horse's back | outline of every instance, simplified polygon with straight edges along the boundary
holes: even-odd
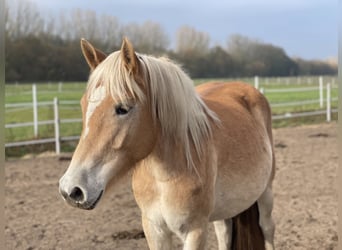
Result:
[[[266,120],[263,122],[268,123],[271,115],[269,106],[267,101],[265,97],[256,89],[250,85],[240,82],[223,83],[221,82],[211,82],[197,86],[197,90],[200,94],[209,107],[213,105],[216,113],[221,111],[216,109],[222,109],[225,113],[229,109],[234,109],[239,110],[243,109],[251,113],[255,116],[254,112],[257,110],[261,110],[263,114],[262,115]]]
[[[217,158],[217,163],[215,164],[217,168],[216,191],[216,197],[221,197],[216,202],[212,220],[225,218],[235,215],[248,207],[259,197],[266,187],[269,180],[273,178],[272,164],[273,152],[272,146],[271,113],[267,100],[260,92],[250,85],[242,83],[208,83],[199,86],[196,88],[201,97],[208,107],[216,114],[220,121],[218,125],[213,127],[213,143],[216,150]],[[227,215],[225,211],[229,211]]]
[[[218,82],[211,82],[205,84],[199,85],[196,89],[209,108],[217,114],[224,127],[231,129],[249,127],[253,129],[252,127],[264,127],[272,141],[271,118],[271,111],[267,99],[256,89],[252,86],[245,83],[239,82],[224,83]]]

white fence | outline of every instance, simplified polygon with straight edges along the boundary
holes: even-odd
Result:
[[[276,89],[264,90],[266,89],[261,88],[260,91],[265,94],[268,93],[285,93],[296,92],[315,91],[315,90],[319,91],[319,98],[317,99],[301,101],[295,101],[283,103],[270,103],[271,108],[295,106],[313,104],[319,104],[320,107],[323,108],[324,99],[323,92],[323,85],[320,80],[320,86],[318,87],[298,88]],[[331,121],[331,113],[336,113],[337,109],[331,109],[331,103],[337,101],[339,98],[331,98],[331,91],[332,87],[329,82],[326,86],[326,109],[320,109],[322,110],[304,112],[296,113],[287,113],[279,115],[273,115],[272,118],[273,120],[286,119],[290,118],[310,116],[326,114],[326,121],[329,122]],[[333,87],[336,88],[338,87]]]
[[[32,103],[25,103],[5,104],[5,108],[18,108],[18,109],[30,107],[33,109],[33,122],[6,124],[5,129],[30,126],[34,128],[34,134],[36,138],[38,135],[38,129],[39,125],[54,125],[54,137],[48,138],[25,141],[11,142],[5,143],[6,148],[11,147],[49,143],[55,143],[55,150],[58,155],[61,151],[61,142],[70,141],[75,141],[79,139],[79,136],[62,136],[60,133],[60,124],[67,123],[78,123],[82,122],[82,119],[61,119],[59,115],[59,106],[62,104],[80,105],[78,101],[60,101],[56,98],[54,98],[53,102],[37,102],[37,91],[35,83],[32,87]],[[326,121],[331,122],[331,114],[337,112],[337,109],[331,109],[331,102],[337,101],[337,98],[331,98],[331,91],[332,87],[330,83],[326,84],[326,98],[324,99],[323,92],[323,83],[322,78],[319,78],[319,86],[315,87],[299,88],[271,89],[260,88],[261,93],[287,93],[294,92],[315,91],[319,91],[319,98],[314,100],[298,101],[283,103],[271,103],[271,108],[303,105],[312,104],[318,104],[322,109],[316,111],[312,111],[296,113],[287,113],[279,115],[273,115],[271,119],[275,120],[310,116],[321,115],[326,115]],[[53,105],[54,120],[38,121],[38,106],[42,106]],[[255,88],[259,88],[259,78],[255,76],[254,83]],[[326,108],[323,109],[324,100],[326,100]],[[59,84],[59,91],[62,89],[61,84]]]
[[[64,137],[60,135],[60,124],[65,123],[78,123],[82,122],[82,119],[60,119],[59,112],[59,106],[62,102],[62,104],[78,104],[78,102],[67,101],[61,102],[58,101],[58,98],[54,98],[54,102],[45,102],[37,103],[39,102],[34,102],[29,106],[33,106],[33,110],[37,110],[39,105],[53,105],[54,115],[54,120],[37,121],[39,120],[34,111],[34,122],[19,123],[11,124],[6,124],[4,128],[12,128],[19,127],[34,126],[34,132],[38,134],[38,125],[54,125],[54,138],[35,139],[37,140],[22,141],[5,143],[5,147],[12,147],[29,145],[49,143],[55,143],[55,150],[58,155],[61,151],[60,143],[64,141],[74,141],[79,139],[79,136],[68,136]],[[27,103],[20,103],[18,104],[6,104],[5,107],[27,107]]]

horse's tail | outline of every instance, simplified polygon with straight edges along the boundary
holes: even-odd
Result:
[[[232,245],[231,249],[236,250],[265,250],[265,243],[264,236],[261,230],[259,223],[259,214],[257,202],[256,201],[253,205],[243,212],[239,214],[232,218]]]

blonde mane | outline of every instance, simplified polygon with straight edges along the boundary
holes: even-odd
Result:
[[[198,95],[194,88],[193,81],[184,73],[180,67],[168,59],[164,58],[157,58],[150,56],[137,54],[144,77],[148,98],[125,67],[121,58],[119,50],[108,56],[90,75],[88,87],[88,94],[93,92],[98,85],[104,86],[113,99],[122,102],[127,101],[127,98],[143,101],[147,100],[151,108],[153,120],[160,123],[162,138],[165,143],[176,143],[176,145],[183,148],[188,167],[194,168],[190,144],[194,145],[199,160],[207,145],[207,141],[211,138],[211,129],[210,120],[216,122],[218,121],[216,114],[209,109]]]

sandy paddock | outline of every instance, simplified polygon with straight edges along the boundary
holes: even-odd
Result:
[[[140,219],[140,212],[135,203],[131,190],[129,178],[105,195],[103,200],[95,210],[89,211],[78,210],[65,204],[58,193],[58,181],[68,166],[69,161],[56,156],[41,156],[36,158],[7,161],[5,167],[5,211],[6,221],[5,234],[6,240],[5,249],[102,249],[148,249],[142,230]],[[275,205],[273,214],[276,224],[275,244],[277,249],[335,249],[337,245],[337,196],[335,180],[338,162],[337,147],[337,134],[336,123],[278,129],[274,130],[277,164],[277,171],[274,183]],[[212,225],[210,229],[208,240],[208,249],[218,249]],[[177,239],[175,245],[180,249]]]

